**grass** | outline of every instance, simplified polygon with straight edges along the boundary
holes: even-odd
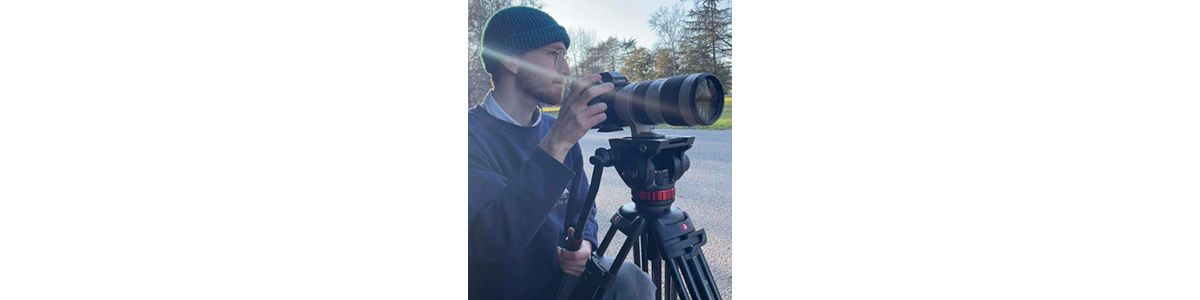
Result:
[[[725,97],[724,109],[721,116],[719,118],[714,124],[708,126],[694,127],[683,127],[663,125],[655,127],[657,128],[672,129],[689,129],[712,130],[732,130],[732,96]],[[543,112],[548,113],[557,118],[559,107],[548,107],[542,109]]]

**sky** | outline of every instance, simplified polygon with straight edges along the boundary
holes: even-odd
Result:
[[[640,46],[651,48],[658,39],[656,35],[652,32],[647,22],[651,14],[661,6],[671,6],[677,3],[683,3],[685,11],[693,6],[693,0],[637,0],[543,0],[544,5],[543,10],[549,14],[561,25],[569,29],[573,27],[580,27],[595,32],[597,41],[612,36],[623,38],[636,38]]]

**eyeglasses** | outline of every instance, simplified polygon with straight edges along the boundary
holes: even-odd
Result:
[[[566,50],[557,50],[553,51],[550,51],[546,53],[553,55],[555,59],[555,68],[562,68],[567,62],[569,58],[566,55]]]

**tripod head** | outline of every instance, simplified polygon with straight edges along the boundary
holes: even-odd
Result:
[[[583,209],[573,227],[569,220],[564,227],[585,228],[588,214],[586,210],[593,205],[600,183],[604,167],[614,167],[624,182],[632,191],[632,199],[638,211],[644,212],[649,216],[659,216],[669,213],[675,198],[674,184],[690,167],[690,159],[683,153],[692,147],[694,140],[692,136],[676,137],[668,137],[649,131],[629,137],[609,139],[611,149],[598,148],[588,161],[594,166],[591,187],[585,202],[579,209]],[[583,230],[576,230],[574,236],[569,236],[566,249],[576,251],[583,239]],[[568,210],[575,211],[569,205]]]
[[[690,159],[683,153],[692,147],[695,137],[635,136],[610,139],[612,161],[611,163],[627,186],[632,190],[633,200],[638,209],[658,215],[667,213],[675,199],[674,185],[690,167]]]

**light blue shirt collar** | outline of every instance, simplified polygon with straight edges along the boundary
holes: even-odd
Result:
[[[493,97],[491,91],[489,91],[482,105],[485,111],[491,115],[507,123],[523,127],[533,127],[539,125],[541,112],[540,108],[536,108],[534,115],[534,122],[529,126],[524,126],[517,122],[500,107]]]

